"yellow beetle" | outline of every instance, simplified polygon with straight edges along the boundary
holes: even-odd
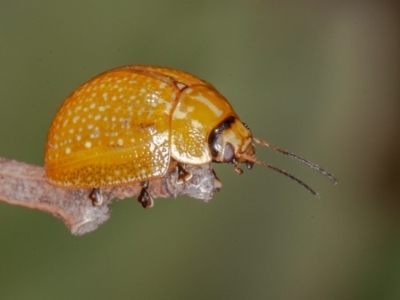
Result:
[[[255,158],[254,142],[265,146],[303,162],[322,173],[335,182],[333,176],[310,162],[253,137],[248,126],[242,122],[229,103],[212,85],[192,75],[178,70],[161,67],[134,65],[110,70],[90,80],[78,88],[65,100],[52,121],[48,134],[45,152],[45,168],[48,182],[54,185],[69,188],[94,188],[91,196],[94,204],[100,204],[101,200],[100,188],[142,182],[142,190],[137,200],[145,207],[152,207],[153,201],[147,190],[150,180],[164,176],[173,167],[179,168],[179,181],[188,180],[192,175],[184,170],[184,164],[199,165],[214,162],[232,163],[237,173],[242,174],[239,163],[245,163],[249,169],[256,163],[278,171],[300,183],[315,195],[314,191],[297,178],[285,172]]]

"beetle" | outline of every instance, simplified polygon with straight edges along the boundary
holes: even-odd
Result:
[[[336,178],[315,164],[296,155],[253,137],[249,127],[243,123],[226,98],[207,82],[183,71],[162,67],[139,65],[130,65],[109,70],[93,78],[76,89],[63,103],[56,114],[50,126],[45,149],[45,168],[47,180],[52,185],[68,188],[92,188],[90,197],[95,205],[101,205],[101,188],[141,182],[142,188],[137,200],[146,208],[153,206],[153,200],[147,190],[151,180],[165,176],[172,168],[178,168],[179,172],[178,181],[183,182],[190,179],[191,174],[185,170],[185,165],[199,165],[215,162],[232,164],[236,173],[243,174],[239,164],[244,163],[250,170],[255,163],[279,172],[301,184],[317,197],[318,194],[298,178],[255,157],[255,143],[266,147],[295,159],[318,171],[336,183]]]

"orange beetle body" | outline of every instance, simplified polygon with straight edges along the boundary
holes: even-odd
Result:
[[[172,163],[200,165],[214,161],[234,163],[236,172],[241,173],[238,163],[245,162],[250,169],[254,162],[264,164],[254,158],[255,153],[253,142],[268,144],[253,138],[249,129],[239,118],[229,103],[212,85],[185,72],[167,68],[147,66],[127,66],[108,71],[88,81],[73,92],[65,101],[55,116],[48,133],[45,154],[45,166],[48,182],[57,186],[73,188],[99,188],[147,181],[164,176],[169,170]],[[148,202],[143,206],[151,206]]]

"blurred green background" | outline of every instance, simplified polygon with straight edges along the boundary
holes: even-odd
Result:
[[[81,83],[110,68],[130,64],[160,65],[185,70],[209,81],[226,96],[244,121],[251,126],[254,135],[320,164],[339,178],[338,187],[307,167],[266,149],[258,148],[258,157],[299,176],[322,194],[317,200],[300,186],[279,174],[258,166],[238,177],[230,165],[217,165],[216,170],[223,183],[223,188],[209,204],[184,197],[157,200],[153,209],[145,210],[133,199],[112,203],[112,217],[96,231],[80,237],[72,236],[61,221],[45,213],[0,203],[0,299],[353,299],[400,299],[400,35],[399,8],[395,1],[129,1],[28,1],[0,1],[0,156],[41,165],[47,129],[55,112],[65,98]]]

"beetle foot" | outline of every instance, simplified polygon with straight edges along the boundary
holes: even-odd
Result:
[[[186,171],[182,165],[183,164],[178,163],[177,165],[178,171],[178,176],[176,184],[181,184],[191,179],[193,175],[190,172]]]
[[[144,207],[142,208],[149,208],[153,207],[154,203],[153,199],[148,192],[147,189],[149,185],[149,181],[146,181],[141,183],[142,187],[141,191],[137,199],[140,204]]]
[[[90,200],[92,201],[93,206],[100,206],[102,204],[103,200],[102,194],[101,193],[100,188],[93,188],[89,195]]]
[[[235,162],[234,165],[234,170],[238,175],[242,175],[243,174],[243,170],[239,167],[239,163],[237,162]]]
[[[220,191],[222,187],[222,183],[220,179],[217,176],[214,170],[212,170],[213,173],[215,178],[214,181],[214,187],[213,191],[215,192],[219,192]]]

